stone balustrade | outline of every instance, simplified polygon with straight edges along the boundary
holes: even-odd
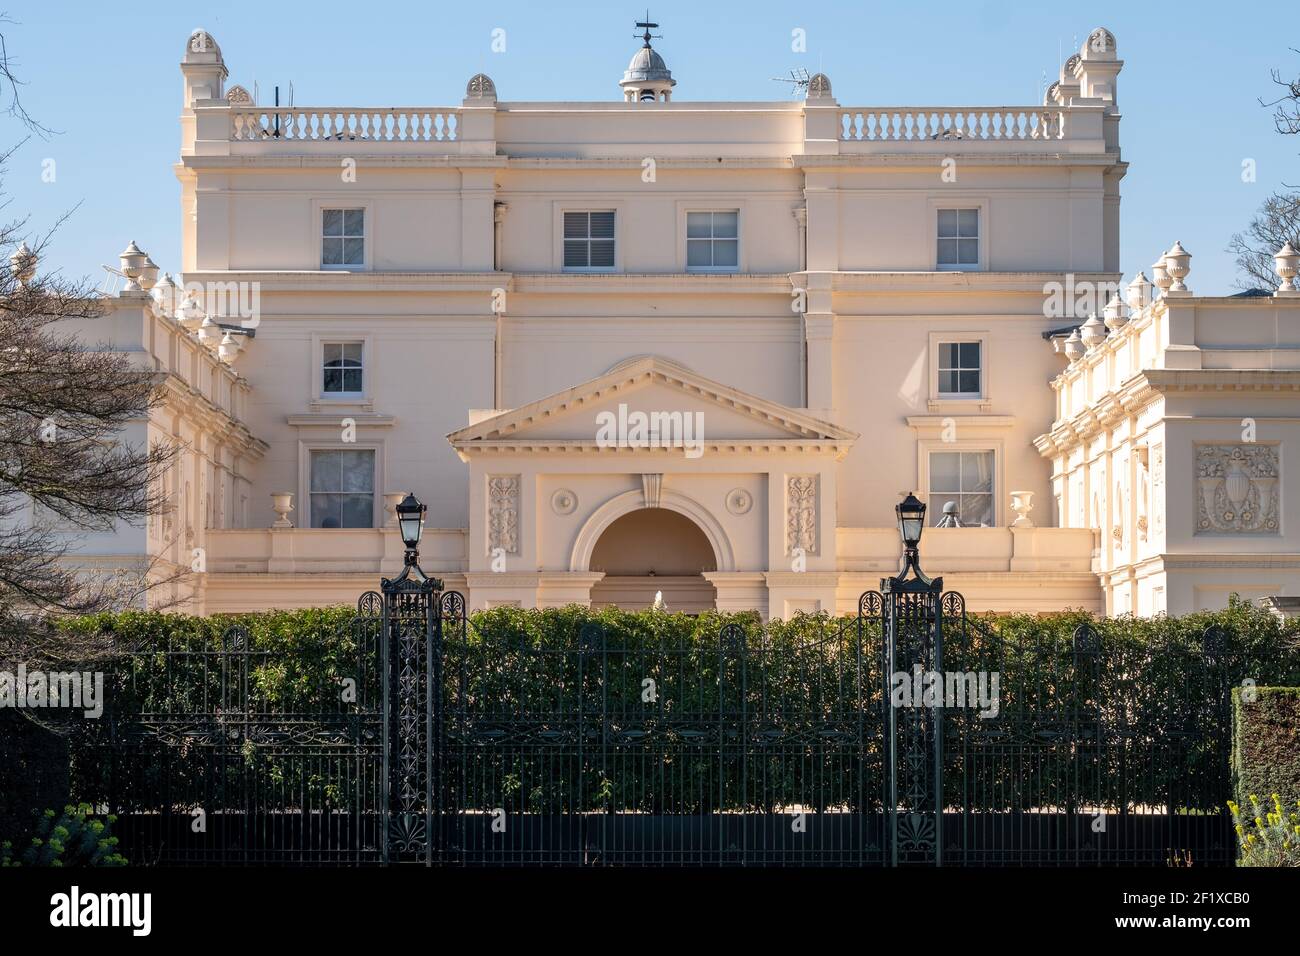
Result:
[[[445,108],[391,108],[383,109],[348,107],[282,107],[232,106],[230,110],[230,141],[237,142],[365,141],[385,143],[404,142],[452,142],[459,139],[460,114],[458,110]]]
[[[1048,107],[874,107],[841,109],[839,116],[842,142],[873,142],[974,141],[1011,141],[1058,140],[1065,137],[1069,109]]]

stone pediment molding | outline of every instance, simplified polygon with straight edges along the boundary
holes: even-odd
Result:
[[[659,356],[646,356],[621,365],[592,380],[515,409],[503,411],[446,436],[463,460],[474,453],[532,453],[559,452],[581,454],[681,454],[677,447],[607,447],[597,442],[594,434],[590,439],[541,437],[529,433],[565,414],[595,407],[655,384],[694,402],[766,428],[771,433],[760,438],[723,434],[709,435],[703,443],[706,452],[751,454],[769,452],[833,455],[838,460],[846,454],[859,434],[812,416],[803,410],[772,402],[702,376]]]

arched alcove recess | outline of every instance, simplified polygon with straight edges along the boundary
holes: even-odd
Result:
[[[696,613],[716,607],[716,590],[703,576],[703,571],[734,570],[731,546],[720,524],[701,506],[688,497],[665,489],[658,508],[645,508],[643,494],[634,491],[609,500],[590,517],[577,537],[571,561],[571,571],[604,571],[605,577],[591,590],[592,606],[616,606],[634,609],[649,607],[660,590],[669,610]]]

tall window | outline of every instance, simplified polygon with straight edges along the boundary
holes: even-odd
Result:
[[[364,266],[364,225],[365,209],[325,209],[322,213],[322,240],[321,263],[323,269],[344,269]]]
[[[310,461],[310,515],[312,528],[368,528],[373,526],[374,505],[375,455],[374,450],[354,450],[333,449],[312,451]]]
[[[738,211],[687,212],[687,270],[710,271],[722,271],[735,270],[738,266]]]
[[[966,526],[992,526],[994,518],[993,483],[994,453],[990,451],[963,451],[959,452],[932,452],[929,456],[929,497],[927,513],[933,526],[942,519],[944,505],[950,501],[956,504],[962,524]]]
[[[615,211],[565,212],[563,240],[564,248],[563,264],[565,269],[613,269],[615,262]]]
[[[938,391],[941,397],[979,397],[982,393],[981,370],[981,344],[977,342],[940,342],[938,346]]]
[[[938,213],[937,264],[939,270],[959,270],[979,267],[979,209],[939,209]]]
[[[322,393],[328,396],[351,395],[363,394],[363,343],[326,343],[322,344],[323,366]]]

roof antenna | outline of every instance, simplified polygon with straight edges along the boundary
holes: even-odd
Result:
[[[634,34],[634,36],[638,36],[644,40],[644,48],[651,48],[651,39],[656,38],[662,38],[662,35],[657,35],[651,34],[651,30],[659,27],[659,23],[651,22],[649,13],[647,8],[645,19],[636,23],[635,26],[639,28],[644,28],[644,34]]]
[[[810,77],[807,70],[801,67],[790,71],[790,77],[773,77],[771,81],[787,83],[792,85],[791,94],[796,98],[806,98],[810,82]]]

